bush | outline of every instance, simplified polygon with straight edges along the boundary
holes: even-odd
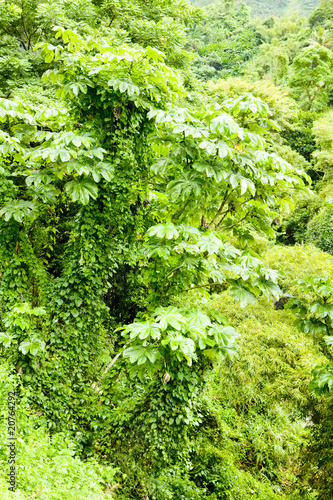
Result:
[[[183,478],[172,470],[166,472],[160,477],[151,481],[150,493],[152,500],[201,500],[205,499],[214,500],[216,499],[206,495],[206,491],[199,488],[188,478]]]
[[[333,498],[333,396],[326,396],[319,404],[316,408],[316,412],[313,416],[313,425],[311,431],[311,437],[303,455],[303,465],[301,473],[302,479],[307,481],[317,492],[317,500],[327,500]]]
[[[110,467],[103,467],[93,460],[82,462],[75,454],[75,445],[63,434],[57,434],[50,438],[43,417],[30,412],[28,402],[28,395],[21,387],[21,395],[17,397],[16,408],[16,461],[17,465],[16,478],[16,492],[8,491],[8,465],[7,444],[8,392],[13,390],[17,382],[16,377],[10,375],[6,365],[0,365],[0,496],[2,500],[37,498],[41,500],[105,500],[111,497],[104,492],[108,487],[112,488],[113,478],[117,470]],[[109,487],[105,485],[111,483]]]
[[[283,277],[281,278],[280,285],[284,292],[294,293],[293,281],[299,279],[304,279],[311,276],[322,276],[329,277],[333,275],[333,259],[331,255],[327,254],[316,248],[305,245],[299,245],[294,247],[276,246],[268,249],[264,256],[264,261],[266,266],[283,272]]]
[[[324,208],[316,215],[312,218],[308,224],[306,234],[306,239],[308,243],[311,243],[323,251],[329,253],[333,255],[333,206],[329,206]]]
[[[320,197],[307,196],[300,200],[297,204],[296,208],[292,214],[284,220],[277,236],[277,241],[286,245],[294,245],[306,241],[306,235],[308,223],[315,213],[326,203],[325,200]]]
[[[317,119],[318,115],[316,112],[306,111],[300,111],[299,109],[297,119],[295,124],[282,130],[281,134],[287,144],[305,158],[307,162],[312,163],[312,154],[316,149],[316,144],[314,135],[312,131],[313,122]]]
[[[200,449],[193,450],[196,457],[194,460],[192,469],[189,475],[185,476],[179,471],[169,470],[157,479],[151,480],[150,494],[149,498],[153,500],[246,500],[250,498],[253,500],[284,500],[284,496],[277,495],[273,492],[268,483],[256,481],[249,473],[238,469],[230,461],[225,459],[225,452],[214,448],[207,443],[200,441]]]
[[[268,300],[261,300],[254,305],[242,309],[234,303],[226,291],[206,301],[206,306],[228,318],[241,334],[238,359],[215,362],[213,371],[206,375],[209,379],[205,392],[208,408],[197,436],[193,437],[197,454],[192,456],[192,468],[190,476],[197,486],[208,489],[217,499],[284,498],[284,494],[290,494],[296,482],[296,472],[300,463],[299,450],[306,441],[308,429],[304,427],[304,417],[313,405],[308,390],[313,367],[324,360],[310,337],[298,331],[294,324],[294,319],[290,311],[276,311]],[[300,259],[296,248],[296,260]]]
[[[209,387],[209,397],[216,402],[223,402],[223,407],[227,406],[236,409],[237,413],[255,410],[260,416],[272,412],[276,404],[276,419],[284,418],[283,411],[292,413],[307,405],[309,395],[308,388],[313,367],[326,359],[319,352],[311,337],[299,331],[294,324],[294,316],[287,310],[275,310],[272,304],[265,299],[243,309],[233,303],[232,299],[224,292],[210,301],[208,306],[225,316],[241,334],[239,345],[239,358],[235,360],[224,360],[221,365],[215,367]],[[281,410],[282,414],[278,415]]]

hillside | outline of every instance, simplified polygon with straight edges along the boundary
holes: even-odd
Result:
[[[301,16],[307,16],[320,4],[319,0],[276,0],[278,1],[270,0],[244,0],[245,3],[251,7],[252,12],[251,12],[254,17],[260,17],[264,18],[272,15],[281,16],[287,13],[293,13],[297,11]],[[201,7],[214,3],[218,1],[206,0],[197,0],[192,2]]]

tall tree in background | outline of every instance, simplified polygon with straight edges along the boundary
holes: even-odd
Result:
[[[189,31],[189,35],[186,48],[190,49],[197,53],[195,57],[193,69],[198,76],[205,80],[216,77],[224,77],[243,74],[245,64],[257,53],[259,44],[261,39],[251,18],[249,9],[243,4],[238,6],[235,1],[222,0],[215,4],[207,7],[206,12],[206,19],[196,24],[195,28]]]
[[[327,94],[327,87],[333,83],[333,67],[332,52],[326,47],[317,43],[302,50],[296,57],[293,62],[292,69],[293,72],[290,79],[290,85],[295,91],[295,95],[303,100],[305,108],[310,111],[314,108],[321,109],[327,104],[328,95]]]

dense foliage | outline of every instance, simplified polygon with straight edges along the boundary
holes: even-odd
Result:
[[[251,8],[251,13],[254,18],[259,17],[266,18],[273,15],[278,17],[288,12],[290,13],[299,12],[299,14],[308,16],[319,4],[320,0],[280,0],[276,1],[268,0],[244,0],[244,3]],[[192,2],[201,7],[203,7],[214,3],[218,3],[219,0],[195,0]]]
[[[82,0],[78,3],[3,0],[0,6],[0,284],[1,498],[82,499],[86,498],[232,500],[327,499],[332,497],[332,469],[331,436],[333,371],[332,352],[333,339],[332,90],[333,80],[332,31],[333,1],[302,3],[301,19],[295,12],[298,2],[278,2],[273,12],[269,2],[252,2],[218,1],[201,10],[187,1]],[[7,490],[8,462],[6,453],[7,393],[17,386],[17,492]]]
[[[250,14],[249,10],[243,3],[239,6],[234,2],[218,2],[217,4],[209,5],[206,10],[206,19],[196,25],[190,30],[186,47],[193,50],[196,54],[193,67],[196,74],[202,79],[206,80],[216,77],[222,77],[241,74],[244,66],[258,51],[258,47],[261,42],[261,37]]]

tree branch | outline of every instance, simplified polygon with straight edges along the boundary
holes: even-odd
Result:
[[[189,198],[185,203],[184,205],[178,213],[173,215],[171,218],[173,220],[178,220],[181,215],[182,215],[184,211],[187,207],[189,204],[191,200]]]
[[[112,27],[111,26],[116,16],[116,13],[115,13],[110,21],[110,24],[109,22],[108,27]]]
[[[115,363],[123,351],[120,351],[112,360],[107,367],[106,367],[97,383],[93,384],[93,388],[95,393],[99,391],[99,385],[102,379],[105,375],[111,368]]]
[[[37,26],[37,28],[29,35],[28,42],[28,49],[31,48],[33,48],[33,45],[31,41],[33,36],[37,31],[39,28],[39,26]]]
[[[210,283],[202,285],[200,285],[188,288],[181,291],[180,293],[182,293],[186,291],[193,290],[199,288],[205,287],[218,286],[216,285],[222,286],[228,282],[223,282],[225,283]]]
[[[208,226],[208,229],[211,229],[215,222],[218,218],[223,212],[223,209],[228,199],[233,192],[234,190],[233,188],[230,192],[226,191],[225,195],[219,208],[218,211]]]
[[[0,28],[4,31],[9,35],[12,37],[13,37],[13,34],[10,32],[5,28],[1,25],[0,24]]]
[[[224,213],[224,215],[220,220],[216,227],[219,227],[226,216],[228,214],[229,210],[226,210]],[[245,200],[244,202],[240,203],[232,208],[234,209],[234,210],[239,207],[247,203],[250,200]],[[242,218],[241,220],[243,220]]]
[[[163,288],[164,284],[167,278],[174,272],[184,266],[184,264],[182,264],[178,266],[170,271],[165,277],[161,285],[160,302],[162,298]]]
[[[226,229],[230,229],[232,228],[247,218],[250,212],[250,210],[249,210],[244,217],[239,220],[233,224],[229,226],[225,226],[219,229],[221,230],[221,231]]]

